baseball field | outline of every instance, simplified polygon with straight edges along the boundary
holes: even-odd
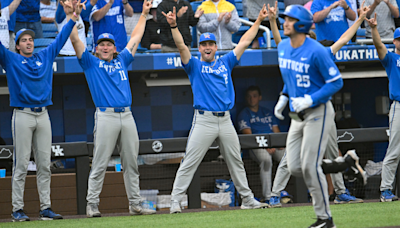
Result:
[[[109,214],[105,215],[101,218],[95,218],[89,219],[84,217],[76,218],[76,216],[64,216],[65,220],[51,221],[35,221],[15,223],[9,222],[0,223],[0,227],[4,228],[13,227],[45,228],[46,227],[77,227],[81,228],[92,227],[98,228],[103,227],[107,228],[114,227],[143,227],[160,228],[183,227],[198,228],[211,227],[228,227],[226,228],[239,227],[307,227],[316,221],[315,216],[312,206],[309,204],[305,206],[286,205],[282,208],[268,209],[242,210],[238,208],[230,208],[226,210],[207,211],[199,212],[201,210],[183,210],[183,213],[170,215],[165,212],[154,215],[142,216],[117,216],[113,214]],[[334,220],[337,227],[348,227],[352,228],[361,227],[400,227],[400,201],[394,202],[380,203],[375,200],[373,202],[354,204],[332,205],[331,208]]]

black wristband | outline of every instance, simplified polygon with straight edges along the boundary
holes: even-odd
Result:
[[[289,95],[285,93],[284,94],[281,90],[280,95],[285,95],[283,96],[289,97]]]
[[[177,27],[177,25],[173,27],[169,27],[172,29],[178,28]]]
[[[121,2],[125,5],[128,4],[128,0],[127,2]]]
[[[346,9],[345,7],[345,11],[346,11],[350,8],[349,4]]]

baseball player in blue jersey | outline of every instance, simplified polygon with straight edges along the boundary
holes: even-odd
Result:
[[[280,198],[280,193],[286,186],[290,177],[287,167],[287,160],[285,156],[278,167],[278,168],[273,185],[270,203],[271,208],[281,207]],[[361,203],[363,200],[350,195],[346,189],[344,183],[343,178],[341,173],[332,173],[331,175],[334,188],[337,195],[334,202],[338,204],[349,203]],[[341,36],[339,40],[330,47],[331,58],[334,59],[334,55],[351,39],[356,32],[358,28],[364,20],[369,9],[369,7],[364,7],[362,3],[360,10],[360,18]],[[328,159],[335,160],[338,156],[338,150],[336,130],[336,125],[335,130],[330,132],[328,144],[325,156]],[[347,160],[350,165],[354,165],[361,175],[359,175],[365,185],[366,178],[364,170],[360,166],[358,161],[359,159],[354,150],[352,150],[347,152],[344,159],[339,158],[335,163]],[[275,42],[278,44],[282,41],[276,23],[271,23],[271,30],[273,33]],[[270,20],[274,21],[276,17],[277,1],[274,8],[268,5],[268,15],[271,19]],[[279,119],[283,120],[284,118],[281,113],[283,111],[275,109],[275,114]],[[325,174],[331,171],[323,168],[327,166],[323,163],[322,167]],[[329,164],[330,160],[323,160]],[[350,167],[349,171],[354,172]],[[341,167],[339,165],[335,168]],[[278,108],[279,104],[275,107]],[[281,98],[285,100],[285,97]]]
[[[180,202],[190,183],[197,168],[214,140],[218,139],[222,154],[226,162],[235,186],[242,198],[241,209],[250,209],[267,207],[268,204],[258,202],[249,187],[243,163],[240,152],[240,146],[237,134],[231,120],[229,110],[234,106],[235,96],[231,75],[232,68],[237,65],[246,48],[249,46],[256,35],[259,25],[267,15],[265,4],[260,12],[257,20],[254,24],[242,37],[235,49],[217,60],[215,54],[217,50],[216,40],[214,34],[210,33],[205,33],[200,36],[199,43],[199,51],[201,55],[201,59],[194,58],[185,44],[181,34],[177,28],[176,19],[176,10],[173,6],[173,12],[163,13],[171,27],[171,32],[176,45],[180,53],[183,67],[189,77],[191,83],[193,94],[195,111],[191,131],[190,131],[186,148],[186,153],[177,172],[172,191],[172,199],[170,213],[181,213]]]
[[[321,166],[331,132],[335,130],[333,105],[330,101],[331,96],[342,88],[343,82],[340,72],[324,47],[316,41],[306,36],[313,22],[311,12],[300,5],[289,5],[285,11],[284,35],[290,38],[282,41],[278,47],[279,66],[284,83],[283,93],[288,94],[292,120],[289,130],[286,143],[287,155],[287,163],[289,170],[292,175],[303,177],[308,188],[313,197],[313,206],[318,219],[311,227],[335,227],[332,218],[329,205],[329,198],[326,179]]]
[[[37,167],[37,182],[40,204],[40,220],[62,219],[62,216],[53,212],[51,208],[50,195],[50,187],[51,173],[50,169],[52,136],[50,120],[48,115],[47,106],[52,105],[52,91],[53,71],[52,67],[55,58],[67,40],[75,23],[76,19],[72,19],[66,25],[64,29],[60,32],[55,40],[45,49],[37,53],[33,54],[35,33],[31,30],[27,29],[22,29],[17,32],[15,39],[17,54],[8,50],[2,45],[0,45],[0,63],[6,72],[7,80],[10,93],[10,106],[14,108],[12,120],[12,129],[14,150],[13,157],[12,196],[12,221],[30,221],[29,217],[23,212],[24,204],[23,197],[28,165],[32,149]],[[81,7],[76,7],[75,14],[79,15],[82,9]]]
[[[238,131],[243,134],[275,133],[280,132],[278,125],[278,121],[271,110],[259,105],[262,98],[261,91],[258,86],[249,86],[246,91],[246,100],[248,106],[241,111],[238,116]],[[264,149],[263,147],[259,149],[253,149],[249,150],[250,157],[258,163],[260,168],[260,176],[262,191],[262,201],[269,202],[271,195],[272,171],[273,160],[280,162],[285,151],[285,149],[271,148]]]
[[[92,167],[88,182],[87,207],[86,211],[87,217],[101,217],[98,207],[100,201],[99,196],[101,192],[108,163],[116,145],[119,151],[123,168],[124,181],[127,195],[129,202],[129,212],[131,215],[154,214],[154,210],[146,209],[142,207],[139,185],[139,173],[138,169],[137,158],[139,151],[139,139],[136,124],[131,112],[132,98],[127,69],[133,60],[139,43],[143,35],[146,22],[146,18],[152,5],[152,1],[145,1],[143,4],[143,11],[138,23],[132,33],[131,38],[126,47],[118,54],[116,51],[115,40],[112,34],[106,33],[99,35],[97,40],[96,55],[94,56],[88,51],[80,39],[76,28],[73,29],[70,38],[75,50],[77,57],[86,77],[87,81],[96,109],[95,116],[94,139],[94,146]],[[71,8],[67,14],[69,17],[73,17]]]
[[[397,28],[394,33],[393,43],[395,46],[395,53],[389,52],[384,44],[382,43],[377,27],[376,12],[375,16],[367,21],[370,26],[374,45],[375,45],[379,58],[386,71],[388,77],[390,98],[393,102],[390,109],[389,116],[389,129],[390,127],[389,143],[382,167],[381,185],[380,186],[381,196],[380,198],[381,202],[388,202],[398,200],[398,197],[392,193],[393,185],[397,167],[400,159],[400,148],[398,144],[400,141],[400,90],[398,89],[400,82],[400,28]]]

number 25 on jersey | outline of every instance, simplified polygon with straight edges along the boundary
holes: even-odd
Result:
[[[302,87],[306,88],[310,87],[310,82],[309,75],[304,75],[296,74],[297,86],[298,87]]]

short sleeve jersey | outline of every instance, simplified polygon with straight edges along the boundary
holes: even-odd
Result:
[[[83,69],[94,103],[96,107],[124,107],[131,106],[132,98],[127,69],[133,60],[133,56],[129,50],[125,48],[117,57],[109,62],[102,60],[94,56],[86,49],[82,55],[81,59],[78,59],[79,63]]]
[[[389,81],[389,87],[390,99],[398,101],[400,101],[400,92],[399,88],[400,80],[400,55],[388,51],[385,57],[381,62],[387,73]]]
[[[182,64],[184,69],[188,75],[191,83],[193,94],[194,103],[193,107],[196,109],[208,111],[226,111],[233,108],[235,101],[235,94],[231,76],[231,72],[234,66],[236,66],[239,62],[234,51],[232,51],[210,63],[208,62],[202,61],[192,56],[187,64]]]
[[[8,6],[2,9],[1,8],[0,25],[0,40],[3,45],[8,49],[9,47],[9,29],[8,22],[10,19],[9,11],[9,7]]]
[[[278,52],[279,66],[285,86],[290,98],[302,97],[306,94],[310,95],[317,91],[327,83],[334,81],[342,77],[336,65],[333,61],[331,55],[326,48],[316,41],[307,37],[304,42],[303,45],[297,48],[293,48],[290,43],[290,39],[286,39],[281,42],[278,47]],[[325,100],[315,101],[311,107],[314,107],[320,104],[325,103],[331,98]],[[293,112],[293,108],[290,101],[290,107]]]
[[[249,107],[244,108],[240,113],[238,117],[238,121],[239,131],[240,132],[245,129],[249,129],[250,128],[253,134],[264,133],[273,133],[272,127],[278,125],[278,121],[276,118],[269,109],[265,108],[266,107],[259,106],[259,108],[257,112],[255,112],[251,111]]]

